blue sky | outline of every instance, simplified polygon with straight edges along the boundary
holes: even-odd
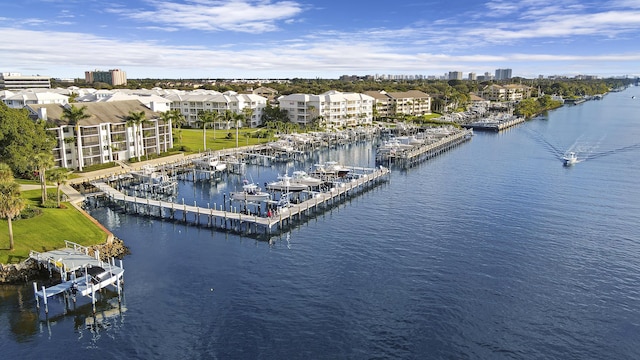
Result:
[[[0,19],[0,72],[19,72],[26,76],[38,74],[54,77],[84,77],[85,70],[121,68],[132,78],[336,78],[342,75],[392,74],[439,75],[452,71],[492,73],[498,68],[512,68],[514,76],[567,75],[587,74],[603,76],[640,75],[640,0],[585,1],[555,0],[430,1],[426,0],[326,0],[320,1],[284,0],[21,0],[3,3]]]

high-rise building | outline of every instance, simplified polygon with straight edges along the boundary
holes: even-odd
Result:
[[[448,74],[448,79],[451,80],[462,80],[462,76],[463,76],[462,72],[458,71],[450,71]]]
[[[468,75],[468,80],[471,81],[476,81],[477,79],[476,73],[472,72],[471,71]]]
[[[93,71],[85,71],[85,81],[88,83],[102,82],[113,86],[126,85],[127,83],[126,72],[119,69],[113,69],[106,71],[101,71],[97,70]]]
[[[512,78],[512,69],[496,69],[495,72],[495,80],[507,80]]]

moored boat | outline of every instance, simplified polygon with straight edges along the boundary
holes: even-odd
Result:
[[[243,190],[236,192],[231,192],[229,197],[233,200],[250,201],[263,201],[269,199],[271,195],[267,192],[263,192],[255,183],[250,183],[246,180],[244,180]]]
[[[292,183],[292,178],[286,174],[284,175],[278,176],[278,181],[272,182],[267,184],[266,187],[269,190],[274,190],[287,192],[292,191],[302,191],[308,189],[308,185],[300,183]]]
[[[343,177],[347,175],[351,170],[341,165],[334,161],[328,161],[323,164],[316,164],[314,170],[311,174],[315,176],[318,176],[322,178],[331,177]]]
[[[310,187],[319,186],[323,184],[324,182],[320,179],[317,178],[310,175],[304,171],[300,170],[297,170],[292,173],[291,183],[296,183],[303,184]]]

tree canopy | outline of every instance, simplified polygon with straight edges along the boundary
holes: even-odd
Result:
[[[9,108],[5,103],[0,103],[0,159],[8,165],[18,177],[32,178],[34,176],[30,171],[32,162],[31,160],[35,154],[52,151],[55,141],[52,134],[47,132],[43,122],[36,122],[29,118],[27,109],[15,109]]]

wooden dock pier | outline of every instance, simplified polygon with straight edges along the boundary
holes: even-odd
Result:
[[[236,207],[227,208],[225,204],[214,204],[212,208],[208,203],[207,207],[170,202],[126,195],[113,188],[103,181],[94,181],[90,184],[104,194],[108,201],[119,206],[126,212],[191,223],[198,225],[250,234],[271,234],[274,229],[281,230],[286,226],[292,225],[294,221],[302,221],[304,217],[308,217],[313,213],[323,211],[335,203],[374,186],[380,182],[388,180],[390,169],[381,166],[377,168],[350,168],[363,172],[358,176],[343,182],[336,182],[335,186],[324,192],[310,192],[310,196],[307,200],[281,208],[271,217],[244,213]]]
[[[497,132],[525,122],[525,117],[516,117],[510,120],[498,121],[489,121],[483,122],[483,121],[460,125],[465,128],[482,131],[492,131]]]
[[[434,157],[458,145],[471,139],[474,131],[469,129],[460,131],[440,139],[432,143],[416,146],[410,149],[406,149],[390,153],[380,153],[376,154],[376,162],[379,164],[393,164],[405,167],[411,167],[421,162]]]

